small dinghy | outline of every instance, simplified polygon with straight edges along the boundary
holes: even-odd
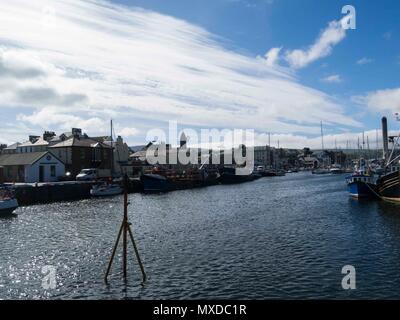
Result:
[[[90,191],[91,195],[95,197],[103,197],[119,195],[123,193],[123,188],[120,186],[116,184],[105,184],[101,185],[94,185]]]
[[[17,199],[14,196],[12,191],[8,189],[4,188],[3,188],[1,189],[0,190],[0,216],[3,216],[10,215],[19,207]]]

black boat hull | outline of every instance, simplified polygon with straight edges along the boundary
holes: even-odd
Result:
[[[398,202],[400,202],[400,171],[397,171],[390,173],[380,178],[377,183],[377,189],[378,193],[383,200]]]

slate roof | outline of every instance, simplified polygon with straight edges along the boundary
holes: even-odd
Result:
[[[95,147],[99,145],[103,147],[104,148],[111,148],[111,147],[105,144],[92,139],[81,139],[74,137],[71,138],[66,140],[58,143],[50,147],[51,148],[70,147]]]
[[[17,143],[19,142],[15,143],[11,145],[4,149],[5,150],[16,150],[18,146],[19,147],[21,144],[22,143]]]
[[[0,166],[9,166],[26,165],[30,165],[34,163],[40,159],[48,153],[49,152],[36,152],[32,153],[26,153],[8,154],[0,155]]]

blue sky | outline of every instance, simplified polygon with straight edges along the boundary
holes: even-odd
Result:
[[[117,129],[130,144],[140,144],[145,140],[148,130],[159,127],[166,128],[169,120],[177,120],[181,128],[255,128],[259,144],[266,143],[266,133],[272,132],[274,141],[288,147],[319,146],[319,122],[324,121],[327,145],[333,146],[335,140],[344,145],[347,140],[355,141],[363,130],[374,138],[382,115],[391,118],[400,108],[400,60],[399,23],[400,3],[396,1],[351,1],[275,0],[120,0],[111,2],[99,1],[39,1],[33,4],[26,0],[19,0],[10,4],[0,3],[0,87],[4,89],[0,96],[1,121],[7,124],[0,129],[0,142],[13,142],[43,130],[65,131],[71,126],[80,126],[90,134],[106,133],[109,118],[114,118]],[[356,30],[340,30],[341,9],[348,3],[356,8]],[[391,128],[397,129],[397,123],[390,119]]]

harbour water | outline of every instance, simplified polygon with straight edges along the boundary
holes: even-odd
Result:
[[[109,286],[104,285],[103,278],[122,217],[122,197],[103,199],[92,199],[19,208],[17,217],[0,219],[0,299],[48,298],[53,299],[215,299],[231,299],[388,298],[400,298],[400,206],[376,201],[357,201],[349,198],[343,175],[313,175],[309,173],[295,173],[284,177],[264,178],[240,185],[215,186],[199,189],[178,191],[160,195],[129,194],[129,217],[149,280],[144,286],[140,286],[140,271],[130,251],[129,279],[127,283],[122,282],[121,256],[115,261]],[[357,290],[344,291],[341,285],[341,268],[347,264],[356,267]],[[57,289],[44,289],[42,269],[46,265],[56,268]]]

